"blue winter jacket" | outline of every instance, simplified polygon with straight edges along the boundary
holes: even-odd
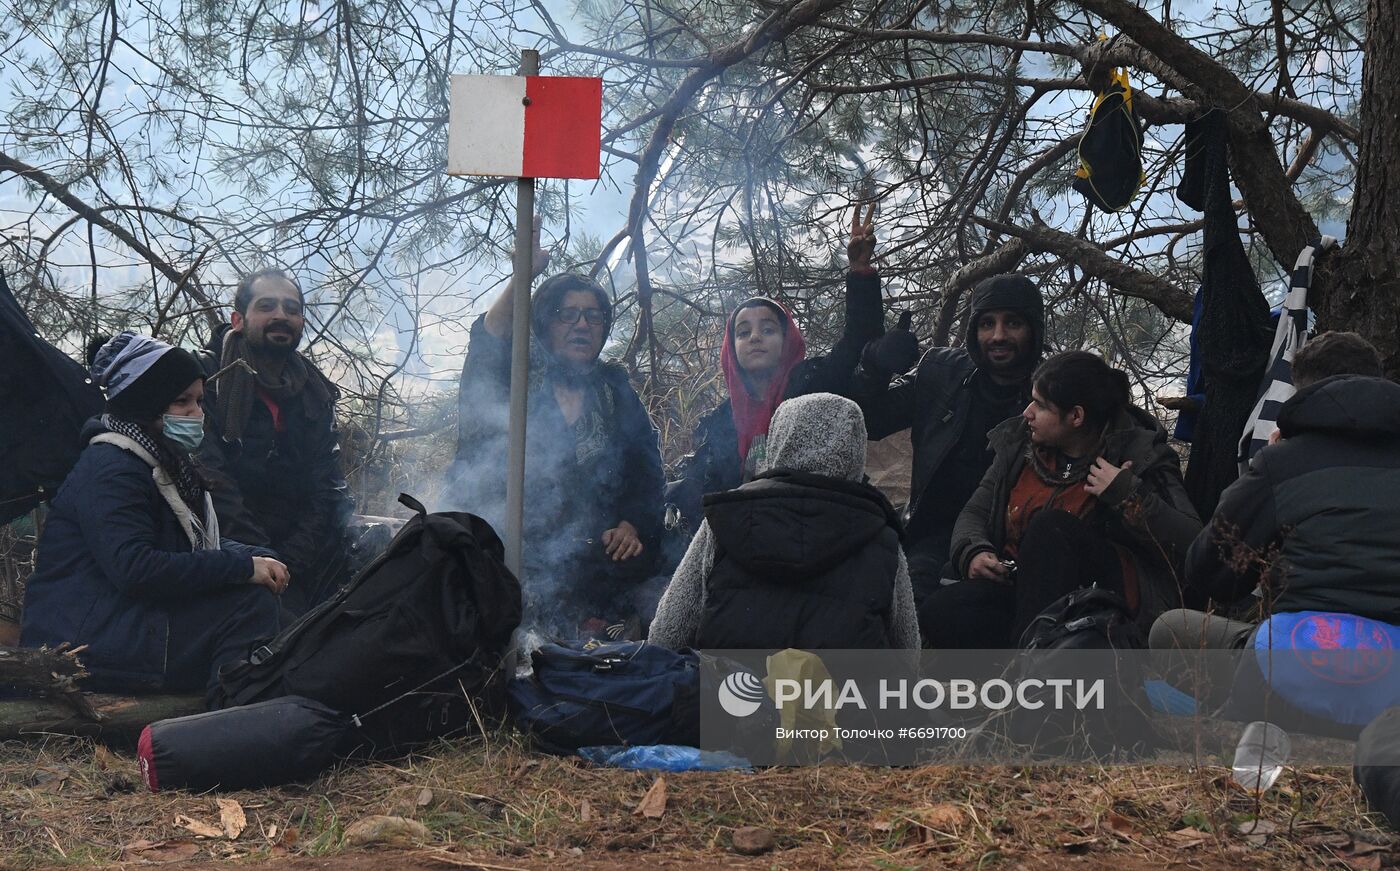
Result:
[[[196,550],[154,482],[151,467],[141,457],[113,444],[89,444],[90,440],[107,429],[93,419],[83,430],[84,452],[54,498],[39,541],[37,567],[26,586],[21,637],[22,646],[69,644],[87,646],[80,659],[95,681],[112,688],[159,689],[164,679],[170,622],[168,607],[225,586],[247,584],[253,573],[252,555],[269,552],[224,540],[219,550]]]

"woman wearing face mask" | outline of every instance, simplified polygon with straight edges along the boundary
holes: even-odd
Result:
[[[203,437],[203,371],[192,354],[155,339],[126,332],[110,340],[97,351],[91,368],[107,399],[105,413],[83,428],[84,451],[54,498],[39,541],[36,569],[26,586],[21,643],[27,646],[68,644],[85,647],[81,660],[91,675],[85,687],[117,691],[212,691],[220,665],[243,658],[256,642],[277,633],[278,598],[290,580],[286,567],[267,552],[219,538],[218,520],[200,474],[190,457]]]
[[[853,389],[852,379],[863,346],[883,333],[879,276],[872,262],[875,244],[872,204],[862,223],[857,205],[847,248],[849,267],[846,277],[846,315],[842,336],[828,355],[805,359],[806,341],[788,310],[775,300],[756,296],[739,304],[729,317],[721,353],[721,363],[729,398],[701,419],[691,440],[695,451],[683,459],[678,469],[678,479],[668,486],[667,500],[678,508],[685,524],[694,529],[701,517],[702,496],[736,488],[753,478],[765,455],[769,425],[776,407],[785,399],[822,391],[847,396]]]
[[[1144,629],[1165,609],[1181,606],[1181,562],[1202,525],[1185,493],[1179,458],[1155,418],[1131,404],[1128,378],[1095,354],[1073,350],[1044,360],[1032,377],[1032,400],[1020,416],[1000,423],[987,435],[995,459],[958,518],[952,537],[952,559],[966,581],[938,589],[929,605],[937,623],[926,642],[943,649],[1015,647],[1022,631],[1046,606],[1073,590],[1093,584],[1121,594]]]

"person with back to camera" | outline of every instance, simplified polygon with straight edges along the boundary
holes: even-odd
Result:
[[[1291,369],[1297,393],[1283,404],[1271,442],[1253,458],[1249,470],[1225,490],[1214,515],[1190,548],[1186,561],[1186,585],[1197,597],[1228,605],[1247,599],[1261,582],[1270,591],[1272,613],[1311,611],[1349,614],[1400,626],[1400,539],[1395,534],[1400,522],[1400,386],[1384,378],[1379,351],[1355,332],[1326,332],[1314,337],[1297,350]],[[1152,627],[1149,646],[1159,649],[1241,649],[1251,640],[1257,623],[1184,608],[1163,614]],[[1248,555],[1275,554],[1267,564]]]
[[[872,261],[875,243],[872,203],[862,223],[859,203],[855,208],[847,250],[849,269],[846,275],[845,316],[842,335],[829,354],[807,358],[805,339],[789,311],[777,301],[757,296],[738,304],[728,319],[720,358],[729,397],[700,420],[691,439],[695,451],[680,461],[677,480],[668,485],[668,499],[677,506],[687,527],[694,528],[702,517],[702,497],[707,494],[732,489],[753,478],[763,462],[771,419],[778,404],[786,399],[814,392],[849,394],[862,347],[883,333],[879,275]]]
[[[952,537],[952,557],[965,581],[942,587],[928,602],[934,630],[927,643],[939,649],[1014,648],[1024,628],[1048,605],[1071,591],[1094,584],[1122,595],[1141,626],[1181,601],[1180,568],[1187,549],[1202,526],[1186,495],[1178,457],[1157,420],[1131,403],[1128,377],[1091,352],[1073,351],[1052,356],[1039,366],[1032,377],[1032,397],[1021,416],[1004,421],[988,435],[995,457],[973,496],[959,516]]]
[[[244,658],[254,645],[278,632],[278,598],[292,581],[286,566],[264,550],[221,538],[217,516],[200,470],[190,458],[203,438],[203,371],[193,355],[160,341],[128,332],[111,339],[97,351],[92,372],[107,396],[105,414],[88,422],[83,435],[86,447],[55,497],[39,542],[37,568],[27,583],[21,643],[26,646],[69,644],[85,647],[81,660],[91,675],[86,688],[111,691],[182,692],[215,689],[220,666]]]
[[[897,514],[882,493],[864,481],[866,434],[863,417],[854,402],[831,394],[816,393],[784,401],[773,415],[765,458],[754,479],[736,489],[705,496],[705,517],[663,595],[648,640],[672,648],[918,649],[920,640]]]

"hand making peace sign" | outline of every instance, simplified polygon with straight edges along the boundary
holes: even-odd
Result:
[[[851,272],[872,273],[876,270],[872,262],[876,239],[874,231],[873,217],[877,204],[871,201],[863,223],[860,216],[861,204],[856,202],[851,227],[851,236],[847,246],[848,260]]]

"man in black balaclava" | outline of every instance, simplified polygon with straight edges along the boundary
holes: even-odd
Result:
[[[1029,401],[1031,375],[1041,358],[1044,334],[1044,307],[1039,289],[1023,274],[1002,274],[985,279],[974,287],[963,348],[931,348],[913,371],[888,384],[892,372],[880,370],[880,361],[899,356],[882,350],[913,345],[904,330],[894,329],[867,347],[862,366],[867,383],[887,384],[886,389],[871,389],[860,401],[871,440],[878,440],[906,428],[912,428],[913,464],[905,546],[922,628],[928,626],[924,603],[944,577],[953,525],[991,462],[986,433],[1004,419],[1020,414]],[[925,644],[937,644],[925,629]]]

